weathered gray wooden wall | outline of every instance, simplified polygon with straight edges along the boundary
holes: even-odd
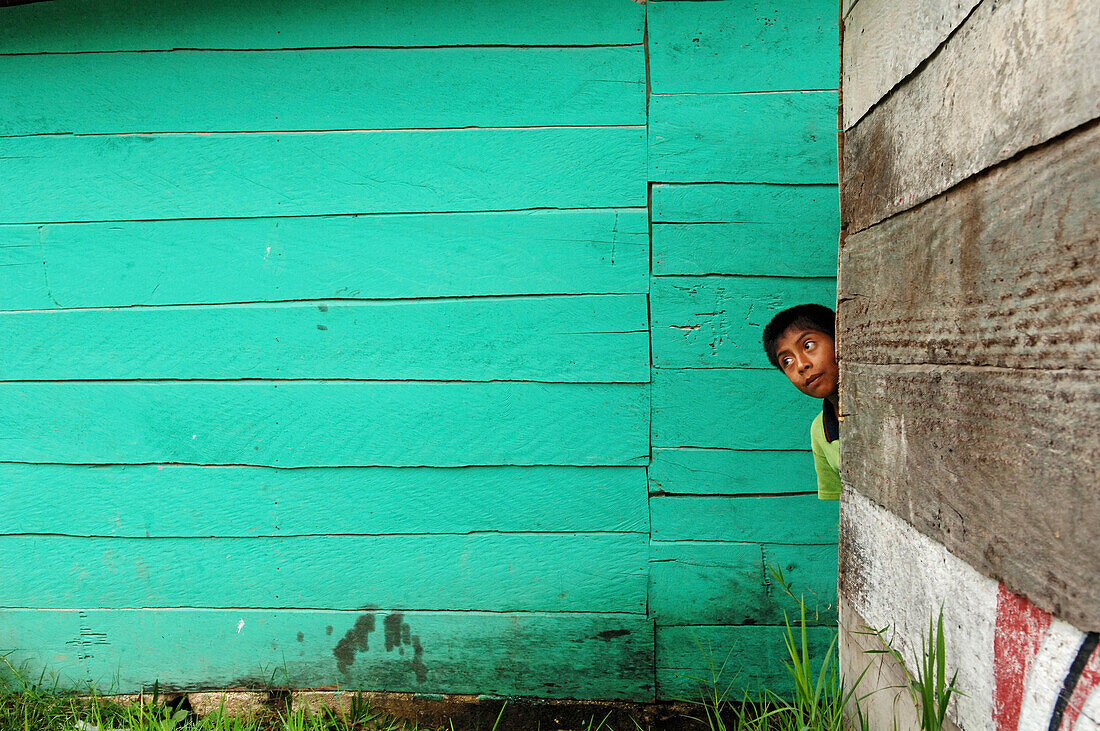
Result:
[[[841,561],[842,624],[874,623],[906,600],[900,588],[868,579],[895,560],[897,585],[924,582],[928,608],[946,600],[964,679],[984,688],[960,702],[955,714],[963,727],[1030,728],[1029,723],[1088,719],[1088,670],[1079,681],[1055,670],[1048,717],[1027,703],[1040,679],[1008,671],[1020,648],[1010,637],[1012,596],[1079,634],[1100,629],[1100,545],[1095,524],[1100,511],[1100,295],[1098,231],[1100,140],[1100,14],[1095,3],[1053,0],[931,0],[902,4],[878,0],[858,0],[843,7],[843,83],[842,238],[838,286],[844,435]],[[871,548],[891,524],[882,510],[945,549],[942,562],[919,558],[913,564]],[[938,597],[935,576],[959,559],[975,577]],[[983,616],[990,633],[964,632],[964,616]],[[956,595],[991,596],[989,606]]]

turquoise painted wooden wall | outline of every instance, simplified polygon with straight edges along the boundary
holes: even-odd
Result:
[[[767,361],[760,344],[761,329],[779,309],[808,300],[834,306],[839,221],[836,164],[837,0],[721,0],[698,2],[667,0],[647,5],[650,92],[648,128],[651,199],[652,461],[649,469],[651,530],[650,613],[656,624],[656,688],[661,697],[693,697],[700,679],[727,661],[723,682],[735,695],[760,687],[789,688],[778,630],[794,603],[771,576],[779,568],[794,591],[805,597],[813,623],[835,622],[837,504],[818,502],[807,429],[820,403],[801,395]],[[819,646],[829,640],[823,626],[810,633]]]
[[[835,509],[815,502],[806,434],[813,408],[761,360],[759,325],[792,300],[832,301],[837,221],[835,179],[836,6],[832,3],[562,0],[554,3],[169,0],[152,7],[132,0],[58,0],[0,10],[0,76],[0,143],[0,652],[105,690],[130,690],[156,679],[164,686],[215,687],[268,682],[415,691],[641,699],[678,696],[705,661],[700,645],[745,659],[745,683],[771,680],[782,602],[764,567],[774,562],[829,604],[835,575]]]

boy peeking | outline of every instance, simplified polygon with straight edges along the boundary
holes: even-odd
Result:
[[[827,307],[815,304],[803,304],[779,312],[763,330],[763,345],[770,362],[782,371],[798,390],[809,396],[823,400],[822,412],[812,422],[810,430],[811,443],[817,477],[818,497],[823,500],[838,500],[841,493],[838,404],[838,368],[835,356],[835,313]]]

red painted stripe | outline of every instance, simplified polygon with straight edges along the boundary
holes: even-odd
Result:
[[[996,731],[1017,731],[1026,684],[1032,663],[1052,620],[1051,615],[1039,608],[1023,597],[1013,593],[1001,583],[998,592],[996,626],[994,640],[994,671],[995,679],[994,702],[994,723]]]
[[[1072,731],[1081,711],[1094,689],[1100,687],[1100,651],[1094,651],[1079,679],[1064,713],[1062,724],[1060,728],[1066,731]]]

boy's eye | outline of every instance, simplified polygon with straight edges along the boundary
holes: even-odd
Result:
[[[809,350],[815,345],[815,341],[811,340],[807,340],[804,344],[804,348],[805,350]]]

